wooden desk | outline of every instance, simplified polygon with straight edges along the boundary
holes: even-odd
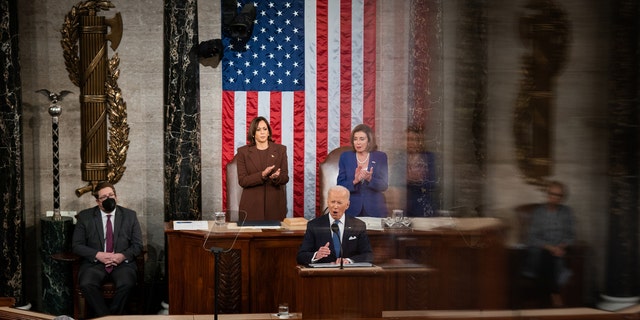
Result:
[[[331,268],[316,269],[299,266],[297,272],[299,276],[297,295],[299,309],[302,314],[303,319],[342,319],[381,318],[383,309],[383,294],[371,294],[377,292],[384,292],[384,270],[379,267],[347,268],[343,269]]]
[[[0,307],[14,307],[15,303],[16,303],[15,298],[11,297],[0,297]]]
[[[9,307],[2,306],[4,307],[0,307],[0,319],[7,320],[54,320],[55,316],[47,314],[41,313]]]
[[[210,233],[203,231],[174,231],[171,223],[166,223],[169,300],[169,314],[212,314],[214,310],[214,256],[208,249],[212,247],[231,248],[220,255],[220,288],[218,302],[220,313],[275,313],[279,303],[288,302],[291,312],[300,312],[296,294],[298,279],[296,259],[297,252],[305,231],[267,230],[260,232],[242,232],[237,235],[232,232]],[[386,277],[383,295],[383,310],[425,310],[502,309],[507,308],[507,262],[504,241],[504,227],[500,220],[489,218],[454,219],[455,223],[446,227],[432,229],[393,231],[368,231],[374,253],[374,264],[379,265],[393,259],[406,259],[435,269],[434,275],[416,274],[398,274]]]
[[[94,320],[212,320],[215,316],[212,314],[203,315],[130,315],[108,316],[97,318]],[[268,320],[281,319],[275,314],[221,314],[217,316],[221,320]],[[293,320],[302,318],[297,314],[292,314],[289,319]]]
[[[549,309],[530,309],[508,310],[459,310],[409,311],[387,311],[383,312],[383,319],[410,319],[457,320],[481,319],[486,320],[557,320],[610,320],[637,319],[638,312],[611,312],[590,308],[551,308]]]

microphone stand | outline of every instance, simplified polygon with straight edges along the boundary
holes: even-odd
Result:
[[[214,255],[214,266],[215,270],[214,275],[214,320],[218,320],[218,304],[219,282],[219,259],[220,255],[223,251],[223,249],[219,247],[211,247],[210,250]]]

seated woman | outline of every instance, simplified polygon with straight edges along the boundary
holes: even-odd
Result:
[[[387,217],[388,213],[383,192],[388,189],[388,165],[387,156],[384,152],[378,151],[371,128],[364,124],[359,124],[352,130],[351,137],[351,143],[354,151],[347,151],[341,154],[339,162],[339,171],[337,179],[337,184],[346,187],[350,192],[350,205],[345,214],[353,217],[358,216]]]

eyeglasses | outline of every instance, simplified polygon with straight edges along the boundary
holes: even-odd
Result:
[[[104,195],[98,198],[99,201],[101,202],[107,199],[108,198],[110,198],[115,197],[115,193],[109,193],[111,194]]]
[[[549,194],[548,192],[548,195],[553,196],[559,197],[563,197],[563,194],[561,193],[554,193],[550,192]]]

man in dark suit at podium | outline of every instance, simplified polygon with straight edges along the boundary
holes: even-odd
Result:
[[[366,226],[364,222],[358,219],[344,214],[349,205],[350,191],[342,186],[335,186],[328,190],[327,201],[328,213],[309,221],[304,238],[297,255],[297,263],[305,265],[312,263],[329,263],[333,262],[347,264],[357,262],[373,262],[373,254],[366,230]]]

